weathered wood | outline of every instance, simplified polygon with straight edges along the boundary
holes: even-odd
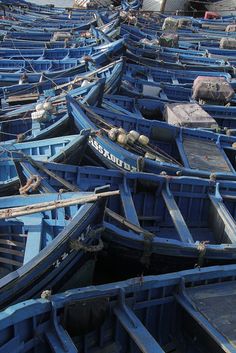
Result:
[[[58,200],[47,202],[40,203],[27,206],[22,206],[13,208],[9,208],[0,210],[0,219],[11,218],[19,217],[20,216],[32,214],[56,209],[75,205],[80,204],[82,204],[90,202],[94,202],[102,198],[118,195],[119,195],[119,191],[109,191],[111,192],[107,192],[95,194],[88,196],[66,200]]]
[[[10,104],[13,103],[21,102],[22,103],[26,101],[34,101],[38,100],[39,96],[39,94],[35,93],[31,93],[24,95],[20,95],[12,96],[8,97],[6,101]]]
[[[134,224],[125,218],[113,211],[108,208],[105,209],[105,214],[106,214],[120,223],[124,225],[131,230],[137,233],[142,234],[146,236],[148,236],[152,238],[155,237],[155,234],[150,232],[139,226],[135,224]]]
[[[0,244],[7,245],[11,246],[24,248],[25,246],[23,242],[21,242],[5,239],[0,239]]]
[[[216,145],[214,141],[204,141],[196,139],[191,138],[183,138],[183,148],[187,157],[190,168],[208,171],[212,173],[219,172],[232,172],[232,171],[226,161],[223,151],[219,149]]]
[[[13,265],[17,267],[21,267],[22,265],[22,263],[21,262],[6,258],[2,257],[0,257],[0,263],[3,263]]]
[[[6,248],[0,247],[0,253],[4,253],[13,255],[17,256],[22,257],[24,256],[24,252],[19,251],[17,250]]]
[[[61,177],[54,173],[44,166],[31,158],[30,159],[27,155],[27,158],[34,167],[37,168],[45,173],[54,179],[58,181],[65,187],[69,190],[74,192],[75,191],[79,191],[79,188],[75,185],[72,184]]]
[[[162,190],[162,195],[167,208],[168,208],[169,213],[171,218],[178,233],[180,240],[183,242],[192,244],[194,241],[186,223],[175,200],[174,197],[170,191]]]

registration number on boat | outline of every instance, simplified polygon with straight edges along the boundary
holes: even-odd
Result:
[[[120,168],[122,168],[128,171],[137,171],[137,168],[120,159],[108,151],[99,144],[96,140],[91,137],[89,137],[89,144],[95,149],[102,155],[110,161],[117,165]]]

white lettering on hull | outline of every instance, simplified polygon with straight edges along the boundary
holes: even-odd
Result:
[[[96,140],[91,137],[89,137],[89,144],[104,157],[110,161],[118,166],[118,167],[128,171],[137,171],[137,168],[125,162],[114,155],[112,154],[100,145]]]

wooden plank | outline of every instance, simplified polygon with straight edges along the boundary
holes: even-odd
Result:
[[[78,353],[78,351],[71,338],[68,333],[64,330],[62,326],[57,323],[57,331],[56,331],[52,329],[45,331],[45,335],[49,343],[51,353]],[[54,325],[56,325],[55,322]]]
[[[29,228],[27,240],[25,247],[24,264],[28,263],[31,259],[35,257],[41,250],[42,236],[43,216],[42,214],[37,217],[24,217],[24,221],[25,225],[29,224]]]
[[[24,253],[20,251],[12,249],[0,247],[0,253],[4,253],[13,255],[21,257],[25,256],[24,255]]]
[[[125,187],[124,185],[120,185],[119,190],[120,188],[120,194],[124,210],[125,216],[129,221],[138,226],[140,226],[140,225],[135,207],[133,201],[133,200],[130,189],[129,187]]]
[[[20,267],[22,266],[22,263],[8,258],[0,257],[0,263],[4,263],[6,264],[13,265],[19,268]]]
[[[22,102],[22,103],[26,101],[34,101],[38,100],[39,96],[39,94],[35,93],[30,93],[26,95],[11,96],[6,100],[9,104],[11,103]]]
[[[142,323],[139,319],[129,307],[124,304],[114,308],[114,312],[121,324],[125,329],[125,330],[138,347],[140,350],[140,352],[165,353],[164,352],[161,347],[158,343]]]
[[[187,243],[194,243],[194,241],[185,221],[180,211],[178,206],[175,201],[174,197],[170,192],[163,189],[162,191],[162,195],[171,217],[177,231],[181,241]]]
[[[124,225],[131,230],[139,234],[142,234],[150,237],[151,238],[155,237],[155,234],[150,232],[139,226],[130,222],[130,221],[123,217],[111,210],[107,208],[105,210],[105,214],[109,215],[110,217],[114,219],[120,223]]]
[[[219,231],[223,231],[231,242],[232,244],[236,244],[236,223],[230,213],[221,199],[213,195],[209,195],[213,209],[215,212],[213,213],[214,217],[212,220],[212,223],[217,222],[217,224],[215,224],[216,231],[221,232]],[[223,230],[219,223],[219,219],[223,226]]]
[[[13,241],[15,240],[4,239],[0,239],[0,244],[12,246],[16,247],[20,247],[24,248],[25,246],[23,242]]]

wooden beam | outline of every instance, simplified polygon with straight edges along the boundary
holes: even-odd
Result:
[[[172,193],[171,193],[169,189],[168,191],[163,189],[162,191],[162,195],[165,203],[170,215],[181,241],[185,243],[194,243],[194,241],[186,223],[181,213]]]

